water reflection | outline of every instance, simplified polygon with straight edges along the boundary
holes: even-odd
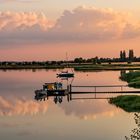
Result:
[[[113,94],[105,95],[100,94],[100,97],[96,92],[91,94],[85,93],[86,94],[85,97],[80,97],[85,94],[79,92],[77,93],[71,92],[71,87],[73,86],[69,85],[68,84],[67,89],[63,89],[62,87],[62,83],[58,83],[56,82],[54,83],[46,83],[43,85],[43,89],[37,90],[35,90],[35,94],[34,99],[38,101],[46,101],[47,98],[47,100],[51,97],[52,97],[55,104],[60,103],[60,105],[63,101],[63,97],[67,96],[66,97],[68,102],[74,100],[82,100],[97,99],[109,99],[111,98]],[[94,95],[94,97],[92,96],[90,95]],[[74,96],[77,95],[77,97]]]
[[[28,99],[28,100],[25,98],[17,99],[16,97],[13,101],[11,98],[11,100],[0,96],[0,116],[8,116],[23,115],[35,115],[40,112],[45,113],[47,112],[48,108],[48,103],[46,102],[38,103]]]
[[[56,77],[58,78],[60,82],[49,83],[45,83],[43,86],[43,88],[39,90],[35,90],[35,95],[34,99],[38,101],[38,100],[40,101],[44,100],[45,102],[46,98],[48,101],[49,97],[53,97],[54,98],[53,100],[55,104],[59,103],[61,104],[63,100],[63,96],[67,96],[67,101],[69,102],[70,99],[71,101],[71,95],[69,93],[71,89],[71,84],[73,83],[74,79],[74,77],[68,77],[62,76],[64,77]],[[66,82],[65,88],[63,84],[64,83],[65,80]]]
[[[56,104],[59,103],[58,105],[61,109],[62,108],[66,115],[75,114],[75,116],[76,116],[83,119],[93,118],[94,120],[97,116],[97,114],[101,114],[109,116],[114,116],[114,114],[118,114],[120,111],[119,109],[109,105],[107,100],[103,100],[106,99],[108,99],[112,97],[111,94],[107,95],[107,96],[103,94],[102,96],[100,93],[100,96],[95,94],[84,95],[87,97],[81,97],[82,94],[78,93],[78,95],[74,94],[70,92],[71,93],[66,92],[68,91],[70,87],[68,85],[68,89],[65,89],[63,93],[61,90],[62,90],[62,87],[60,88],[56,85],[61,83],[54,83],[46,83],[43,85],[43,89],[35,91],[35,100],[39,101],[43,101],[43,102],[50,99],[50,98],[54,98],[53,99],[52,101]],[[66,103],[68,102],[71,101],[71,103],[70,104]],[[63,103],[61,106],[60,104],[63,102]],[[49,88],[51,89],[48,89]]]
[[[46,83],[44,84],[42,89],[38,90],[35,90],[35,95],[34,99],[38,101],[44,101],[49,99],[49,97],[53,97],[55,104],[64,102],[63,101],[63,97],[67,96],[67,100],[68,102],[74,100],[78,100],[95,99],[109,99],[115,96],[121,95],[123,94],[137,93],[140,91],[130,91],[124,90],[122,89],[129,86],[123,85],[113,85],[95,86],[74,86],[70,84],[69,86],[67,83],[67,88],[63,88],[63,84],[60,82],[55,82],[53,83]],[[81,97],[84,96],[86,97]]]
[[[128,140],[140,140],[140,113],[135,113],[134,115],[134,119],[137,126],[137,128],[134,128],[131,132],[131,133],[130,137],[125,136],[125,139]]]
[[[54,97],[54,101],[56,105],[58,103],[56,102],[62,103],[63,96],[64,96],[68,95],[68,91],[65,89],[63,89],[63,86],[61,82],[56,82],[52,83],[46,83],[43,85],[43,89],[37,90],[35,90],[35,98],[38,102],[39,99],[41,101],[46,99],[48,100],[50,96],[53,96]]]
[[[62,140],[69,139],[86,140],[84,139],[93,140],[91,139],[100,140],[118,140],[122,138],[129,130],[129,129],[134,127],[134,124],[130,124],[132,118],[132,114],[125,113],[124,111],[109,104],[108,104],[107,100],[86,100],[81,98],[83,96],[72,95],[72,100],[68,104],[67,96],[63,96],[62,103],[57,102],[57,104],[54,103],[54,97],[49,97],[49,101],[38,101],[34,100],[34,90],[39,89],[43,83],[51,81],[55,81],[59,82],[61,80],[56,78],[56,71],[48,70],[49,71],[41,70],[36,72],[28,71],[8,71],[6,72],[0,71],[0,127],[0,139],[7,140],[26,140],[24,139],[37,140],[39,139],[44,140],[55,140],[53,139]],[[108,72],[89,72],[85,73],[81,72],[75,72],[75,78],[73,84],[76,85],[110,85],[125,84],[125,82],[119,80],[120,71],[111,72],[107,71]],[[94,98],[94,94],[85,97],[88,98]],[[114,130],[114,125],[117,130],[118,131]],[[75,99],[73,98],[80,98],[82,99]],[[66,86],[67,80],[65,84]],[[102,95],[99,97],[103,97]]]

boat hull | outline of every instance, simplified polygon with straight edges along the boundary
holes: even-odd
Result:
[[[60,73],[59,75],[58,73],[58,77],[74,77],[74,73]]]

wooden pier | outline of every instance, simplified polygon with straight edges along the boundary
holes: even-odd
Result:
[[[69,86],[68,90],[69,88],[69,93],[72,94],[93,94],[91,93],[96,94],[94,93],[99,94],[125,94],[134,93],[139,94],[140,92],[140,90],[135,91],[137,90],[124,90],[124,87],[128,87],[128,85],[110,85],[96,86],[75,86],[69,85]],[[99,91],[97,90],[102,88],[120,88],[118,90],[106,91]],[[80,91],[73,91],[73,88],[81,88],[82,90]],[[84,91],[83,92],[83,88],[90,88],[90,90],[90,91]],[[91,90],[92,89],[93,87],[93,90]]]
[[[107,95],[115,95],[119,94],[121,95],[126,94],[124,95],[129,94],[127,95],[132,94],[140,94],[140,90],[125,90],[124,88],[128,87],[128,85],[111,85],[95,86],[88,86],[90,85],[85,86],[71,85],[71,84],[67,86],[67,89],[59,90],[51,90],[53,91],[49,90],[51,91],[47,90],[45,95],[43,90],[43,94],[41,96],[41,91],[38,97],[36,98],[39,100],[45,100],[47,98],[48,100],[48,98],[53,96],[56,101],[56,97],[58,99],[62,98],[61,99],[65,96],[67,96],[67,100],[68,102],[72,100],[85,99],[108,99],[112,97],[105,97],[105,93]],[[94,95],[94,98],[93,96],[89,97],[84,97],[86,98],[80,97],[74,97],[73,99],[73,95]],[[97,96],[99,95],[103,95],[103,97]],[[88,90],[87,91],[84,89],[88,88]],[[73,90],[77,88],[78,88],[78,90]],[[99,90],[104,89],[103,91],[101,91]],[[105,87],[107,89],[105,92]],[[111,88],[111,89],[110,91],[109,88]],[[114,90],[111,90],[113,89],[114,87]],[[115,89],[116,87],[117,89],[117,90]]]
[[[128,85],[111,85],[95,86],[81,86],[73,85],[69,85],[67,88],[67,99],[68,101],[75,100],[82,100],[97,99],[108,99],[112,98],[112,96],[110,97],[105,97],[105,95],[121,95],[126,94],[124,95],[129,94],[127,95],[134,94],[140,94],[140,90],[127,90],[123,89],[128,87]],[[93,95],[95,96],[77,97],[73,97],[73,95]],[[102,90],[104,91],[99,91],[101,88],[105,88],[103,89],[107,88],[107,90],[106,91]],[[117,88],[117,90],[115,89],[110,91],[108,90],[109,88],[114,89],[112,88]],[[74,88],[78,88],[78,91],[72,89]],[[83,89],[88,88],[88,91],[85,90],[84,92]],[[104,95],[101,97],[97,95],[99,95]],[[80,90],[82,91],[79,91]]]

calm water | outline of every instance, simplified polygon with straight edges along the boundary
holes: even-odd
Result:
[[[34,90],[42,88],[42,85],[47,82],[61,81],[55,77],[58,71],[50,70],[48,71],[44,70],[30,71],[32,70],[24,71],[0,71],[0,140],[52,140],[73,140],[71,139],[80,140],[124,140],[126,136],[130,136],[130,131],[136,127],[133,113],[127,113],[120,109],[112,105],[108,104],[108,101],[104,99],[100,100],[82,100],[74,100],[68,103],[66,99],[64,99],[62,104],[55,104],[51,98],[49,101],[38,102],[34,100]],[[107,71],[102,72],[75,72],[75,77],[73,81],[73,85],[107,85],[109,84],[114,85],[121,84],[125,85],[126,83],[119,80],[120,72],[118,71]],[[66,86],[66,80],[62,83]],[[111,90],[109,89],[100,89],[103,90]]]

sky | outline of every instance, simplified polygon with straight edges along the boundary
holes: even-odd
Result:
[[[89,58],[97,56],[102,57],[118,57],[120,50],[124,50],[134,49],[135,55],[138,56],[140,55],[140,51],[139,47],[140,41],[140,1],[138,0],[87,0],[73,0],[69,1],[63,0],[56,1],[52,0],[51,1],[45,0],[0,0],[0,61],[25,61],[23,60],[31,61],[38,60],[42,61],[47,60],[64,60],[67,51],[69,59],[73,59],[76,57],[80,57]]]

